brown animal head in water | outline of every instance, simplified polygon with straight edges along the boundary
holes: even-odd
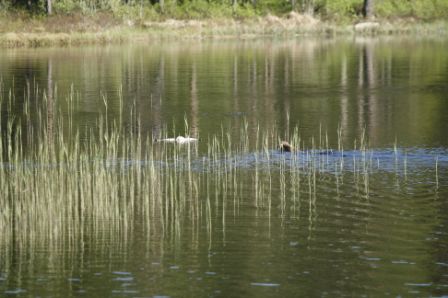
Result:
[[[282,141],[280,144],[280,151],[283,152],[289,152],[293,151],[293,149],[292,145],[291,145],[286,141]]]

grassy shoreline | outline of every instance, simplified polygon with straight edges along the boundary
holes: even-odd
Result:
[[[246,39],[262,37],[282,37],[305,36],[325,37],[359,35],[377,35],[381,36],[390,35],[431,36],[448,36],[448,22],[443,20],[437,20],[430,22],[420,22],[413,19],[398,18],[393,20],[387,19],[377,19],[371,22],[365,27],[355,26],[363,20],[358,19],[342,22],[320,20],[309,16],[296,13],[290,13],[281,17],[270,15],[239,20],[231,18],[185,20],[169,19],[153,21],[147,21],[124,19],[118,20],[108,15],[96,16],[55,16],[44,18],[19,19],[15,18],[0,18],[3,28],[0,32],[0,48],[40,47],[61,46],[75,46],[93,44],[117,44],[133,42],[146,43],[163,40],[177,39]]]

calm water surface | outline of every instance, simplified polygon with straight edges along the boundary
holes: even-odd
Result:
[[[112,123],[120,116],[120,93],[123,99],[123,124],[130,132],[140,129],[145,136],[157,137],[166,129],[172,136],[184,134],[186,121],[192,134],[201,138],[198,144],[197,161],[207,154],[206,138],[228,131],[236,144],[241,126],[246,125],[250,136],[273,128],[286,138],[297,128],[306,147],[328,138],[328,148],[338,149],[338,126],[343,133],[340,140],[345,149],[346,171],[337,175],[331,171],[320,171],[314,197],[304,196],[285,204],[281,197],[281,178],[273,176],[269,188],[269,204],[258,204],[252,180],[248,179],[255,171],[251,164],[252,154],[237,157],[239,189],[235,191],[224,192],[221,186],[213,184],[198,189],[198,212],[192,220],[187,213],[180,224],[172,228],[148,230],[145,225],[146,218],[132,217],[123,225],[87,217],[80,226],[70,226],[70,237],[39,229],[0,235],[0,296],[170,297],[357,296],[444,296],[448,295],[448,69],[448,40],[416,40],[395,38],[363,39],[346,39],[274,41],[270,40],[190,42],[147,45],[73,48],[0,50],[0,73],[3,98],[1,118],[2,136],[9,120],[22,117],[27,105],[31,104],[31,112],[43,102],[43,94],[63,113],[68,108],[67,96],[74,97],[74,126],[82,132],[95,127],[100,116]],[[364,133],[377,167],[369,176],[368,197],[359,187],[351,162],[360,156],[358,141]],[[260,161],[267,167],[276,167],[277,152],[273,151],[269,159]],[[40,130],[34,122],[21,128],[25,136],[30,129]],[[396,148],[402,158],[395,164]],[[218,190],[209,201],[210,188]]]

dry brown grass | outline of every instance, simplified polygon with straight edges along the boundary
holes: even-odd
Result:
[[[2,24],[0,31],[0,47],[23,47],[64,46],[90,44],[120,43],[132,40],[138,42],[165,39],[241,38],[255,38],[261,36],[283,36],[312,35],[317,36],[362,34],[406,34],[423,35],[434,34],[438,36],[448,36],[448,23],[441,21],[437,23],[407,23],[402,21],[378,20],[374,30],[357,30],[354,24],[345,25],[325,22],[307,15],[292,12],[282,17],[270,15],[242,20],[230,19],[184,20],[167,19],[163,21],[136,21],[125,19],[118,19],[107,13],[99,13],[89,16],[79,14],[63,15],[58,15],[47,18],[34,18],[18,16],[14,18],[10,16],[0,20]]]
[[[2,26],[0,26],[0,33],[7,33],[11,32],[18,33],[62,33],[85,32],[97,32],[110,30],[110,28],[116,27],[122,25],[122,21],[114,17],[109,13],[99,12],[94,15],[89,16],[78,13],[58,15],[48,16],[50,17],[36,16],[31,16],[24,14],[17,13],[4,16],[0,19]]]

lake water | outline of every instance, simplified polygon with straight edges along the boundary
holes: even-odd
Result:
[[[31,113],[30,120],[13,126],[12,132],[20,126],[25,146],[30,135],[43,129],[36,112],[42,105],[54,107],[44,123],[50,123],[52,113],[70,116],[70,129],[78,131],[88,139],[88,130],[95,130],[100,118],[110,124],[118,123],[131,134],[137,131],[151,139],[184,135],[186,130],[199,141],[187,166],[171,170],[185,172],[164,186],[188,182],[194,192],[172,196],[188,203],[179,208],[167,193],[159,198],[163,208],[160,214],[143,212],[99,218],[97,210],[75,224],[58,215],[59,206],[52,210],[57,217],[39,217],[42,203],[37,200],[27,207],[26,216],[36,216],[38,225],[21,225],[20,215],[12,218],[5,207],[0,214],[0,296],[173,297],[424,296],[448,296],[448,54],[448,40],[385,37],[372,39],[365,38],[219,41],[199,41],[99,47],[0,50],[1,121],[2,139],[6,138],[8,123]],[[269,151],[253,145],[223,159],[209,160],[210,139],[219,135],[238,148],[243,129],[249,143],[265,132],[273,130],[282,139],[288,139],[298,130],[302,147],[316,150],[280,154],[273,144]],[[146,169],[147,159],[121,160],[119,154],[112,160],[101,160],[111,172],[117,164]],[[7,189],[15,189],[12,181],[17,165],[4,160],[1,170],[8,173],[1,184]],[[38,174],[47,175],[49,166],[26,160]],[[15,206],[15,195],[1,197],[3,206]],[[50,201],[54,190],[34,197]],[[178,144],[156,144],[156,148],[170,150]],[[308,191],[294,188],[299,179]],[[171,168],[171,163],[165,162],[159,168]],[[29,196],[24,188],[21,198]]]

